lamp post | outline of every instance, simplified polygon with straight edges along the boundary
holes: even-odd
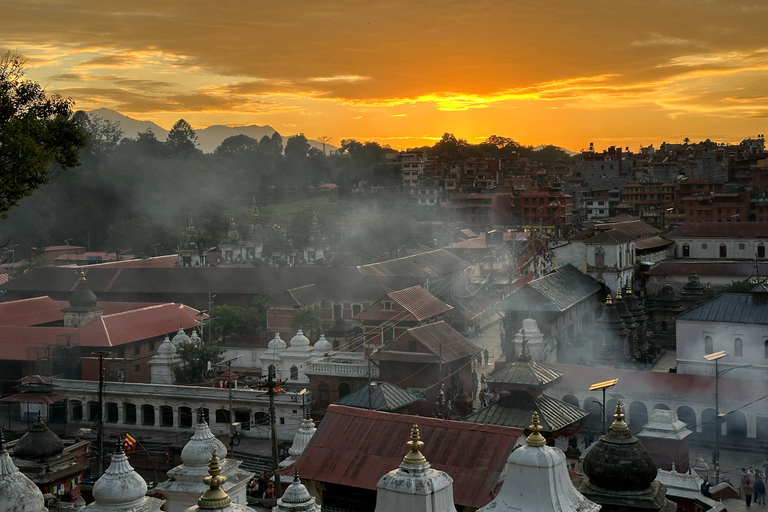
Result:
[[[730,371],[741,368],[751,367],[751,364],[746,364],[734,366],[721,371],[719,371],[718,362],[721,358],[727,357],[729,354],[725,350],[704,355],[704,358],[708,361],[715,361],[715,409],[716,413],[715,422],[715,455],[714,459],[715,467],[715,485],[719,484],[720,472],[719,462],[720,448],[721,424],[721,419],[719,411],[719,377]]]
[[[602,390],[602,403],[597,403],[601,406],[602,418],[602,434],[606,434],[605,424],[606,426],[606,416],[605,412],[606,396],[606,390],[611,387],[615,386],[618,382],[618,378],[595,383],[591,385],[589,389],[591,391],[598,390]]]
[[[93,352],[91,353],[99,358],[99,376],[98,399],[97,409],[98,413],[97,436],[98,452],[99,456],[97,468],[98,468],[98,476],[103,475],[103,436],[104,438],[103,429],[104,422],[103,419],[103,400],[104,378],[104,369],[103,364],[104,358],[110,354],[110,352],[102,350]]]

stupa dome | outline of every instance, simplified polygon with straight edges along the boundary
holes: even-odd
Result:
[[[226,458],[227,454],[226,446],[213,435],[208,425],[204,420],[201,414],[200,419],[195,428],[194,434],[190,440],[183,448],[181,454],[181,458],[184,464],[188,466],[207,466],[214,452],[221,454],[221,459]]]
[[[93,486],[92,494],[97,504],[101,506],[110,506],[120,508],[136,504],[144,499],[147,491],[147,485],[145,481],[132,467],[123,451],[121,438],[118,444],[118,451],[112,455],[111,464]]]
[[[268,343],[268,350],[284,350],[287,346],[285,342],[281,339],[279,333],[276,333],[274,338]]]
[[[0,512],[45,512],[44,499],[42,493],[34,483],[16,467],[4,446],[4,441],[0,433]]]
[[[14,456],[21,459],[34,460],[48,458],[61,453],[64,448],[64,442],[53,432],[52,432],[42,420],[39,413],[37,418],[26,434],[19,440],[14,449]]]
[[[179,330],[172,340],[171,340],[174,345],[178,346],[180,343],[184,342],[188,342],[190,341],[190,337],[186,335],[183,328],[180,326]]]
[[[290,341],[290,346],[293,347],[300,347],[298,348],[308,347],[310,343],[309,339],[304,335],[302,329],[298,329],[296,334]]]

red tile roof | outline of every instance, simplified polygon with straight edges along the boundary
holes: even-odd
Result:
[[[719,237],[726,238],[742,237],[763,238],[768,237],[768,222],[696,222],[694,223],[685,223],[670,231],[666,236],[670,238],[700,237],[713,238]]]
[[[55,301],[47,296],[38,297],[0,303],[0,325],[31,326],[39,325],[63,320],[64,316],[61,310],[70,306],[67,301]],[[147,307],[159,305],[156,303],[120,302],[99,302],[98,305],[104,308],[104,316]]]
[[[425,348],[431,352],[427,360],[437,362],[440,355],[444,362],[452,362],[473,356],[480,352],[480,348],[468,340],[455,329],[445,322],[441,321],[408,329],[400,338],[404,340],[412,338],[420,342]],[[375,359],[412,361],[417,352],[397,352],[385,348],[371,357]]]
[[[421,439],[425,444],[422,452],[433,468],[448,473],[454,480],[454,501],[459,506],[479,508],[491,501],[501,479],[509,455],[522,431],[513,428],[388,413],[335,405],[331,405],[317,431],[295,466],[302,478],[358,488],[374,490],[379,479],[388,472],[397,468],[409,450],[406,444],[410,437],[411,426],[415,423],[419,425]],[[284,472],[292,473],[294,468],[286,468]]]
[[[46,347],[57,343],[57,336],[67,334],[73,334],[77,332],[76,328],[56,327],[4,326],[0,326],[0,351],[2,351],[2,359],[6,361],[33,361],[45,355]]]

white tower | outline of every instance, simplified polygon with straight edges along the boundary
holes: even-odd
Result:
[[[420,440],[418,426],[414,424],[411,433],[411,439],[407,444],[411,450],[404,458],[398,469],[391,471],[382,477],[377,484],[377,498],[375,512],[455,512],[455,507],[453,499],[453,480],[447,473],[432,469],[427,461],[420,451],[424,444]]]
[[[95,501],[86,507],[86,512],[159,512],[164,501],[159,499],[146,496],[147,485],[144,479],[132,468],[123,450],[123,439],[119,437],[117,451],[113,454],[110,466],[96,482],[93,487],[92,494]]]
[[[565,455],[561,450],[546,446],[546,439],[541,435],[538,414],[534,412],[530,428],[532,432],[526,439],[526,445],[515,450],[510,454],[507,461],[506,476],[498,495],[487,505],[479,509],[480,512],[598,512],[601,507],[585,498],[572,484],[567,469]]]
[[[0,512],[47,512],[42,492],[28,477],[18,470],[4,446],[4,439],[0,431]]]
[[[174,375],[173,368],[180,362],[180,358],[176,355],[176,347],[171,341],[167,335],[154,355],[149,362],[151,369],[151,384],[166,384],[170,385],[174,383]]]
[[[288,375],[283,375],[284,378],[289,378],[291,383],[305,384],[309,384],[309,379],[305,373],[307,361],[311,358],[313,349],[310,345],[309,339],[304,335],[300,328],[296,334],[290,341],[290,345],[281,355],[282,365],[284,369],[288,371]]]
[[[277,499],[277,505],[271,510],[274,512],[320,512],[321,507],[317,505],[314,497],[312,497],[306,488],[300,481],[297,470],[295,470],[293,481],[286,489],[282,497]]]
[[[275,378],[283,378],[287,375],[283,375],[282,361],[281,356],[286,348],[286,344],[280,337],[279,333],[276,333],[274,338],[269,341],[267,351],[259,357],[262,364],[262,376],[267,376],[269,373],[269,366],[274,366],[275,370]]]
[[[290,457],[288,457],[279,463],[279,467],[286,467],[297,461],[309,443],[316,431],[316,428],[313,420],[307,414],[307,417],[303,419],[300,427],[294,437],[292,445],[288,451]]]
[[[543,362],[542,357],[546,343],[543,335],[538,328],[536,320],[532,318],[529,313],[529,317],[523,320],[523,325],[520,331],[515,336],[515,354],[517,351],[517,346],[522,347],[522,343],[523,339],[527,340],[527,346],[531,353],[535,361]]]
[[[246,504],[246,484],[255,475],[239,468],[241,462],[233,459],[226,458],[227,454],[226,446],[213,435],[204,419],[201,413],[193,435],[181,452],[182,463],[167,472],[169,479],[159,484],[156,488],[166,499],[164,510],[168,512],[181,512],[196,503],[201,495],[207,488],[204,479],[208,472],[209,462],[213,453],[222,453],[222,458],[219,464],[220,471],[227,482],[221,484],[230,497],[231,502],[238,504]]]

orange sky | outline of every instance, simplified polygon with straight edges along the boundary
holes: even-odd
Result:
[[[217,124],[269,124],[283,134],[302,132],[309,138],[329,135],[336,146],[344,138],[379,141],[397,148],[430,144],[446,131],[476,143],[493,134],[507,136],[525,144],[556,144],[576,151],[594,141],[598,150],[613,144],[630,147],[684,139],[734,141],[766,132],[768,112],[768,3],[763,0],[671,0],[620,2],[614,0],[458,1],[271,0],[133,0],[4,0],[0,48],[16,50],[27,59],[28,77],[76,101],[76,109],[112,108],[137,119],[150,119],[167,129],[182,116],[196,128]]]

